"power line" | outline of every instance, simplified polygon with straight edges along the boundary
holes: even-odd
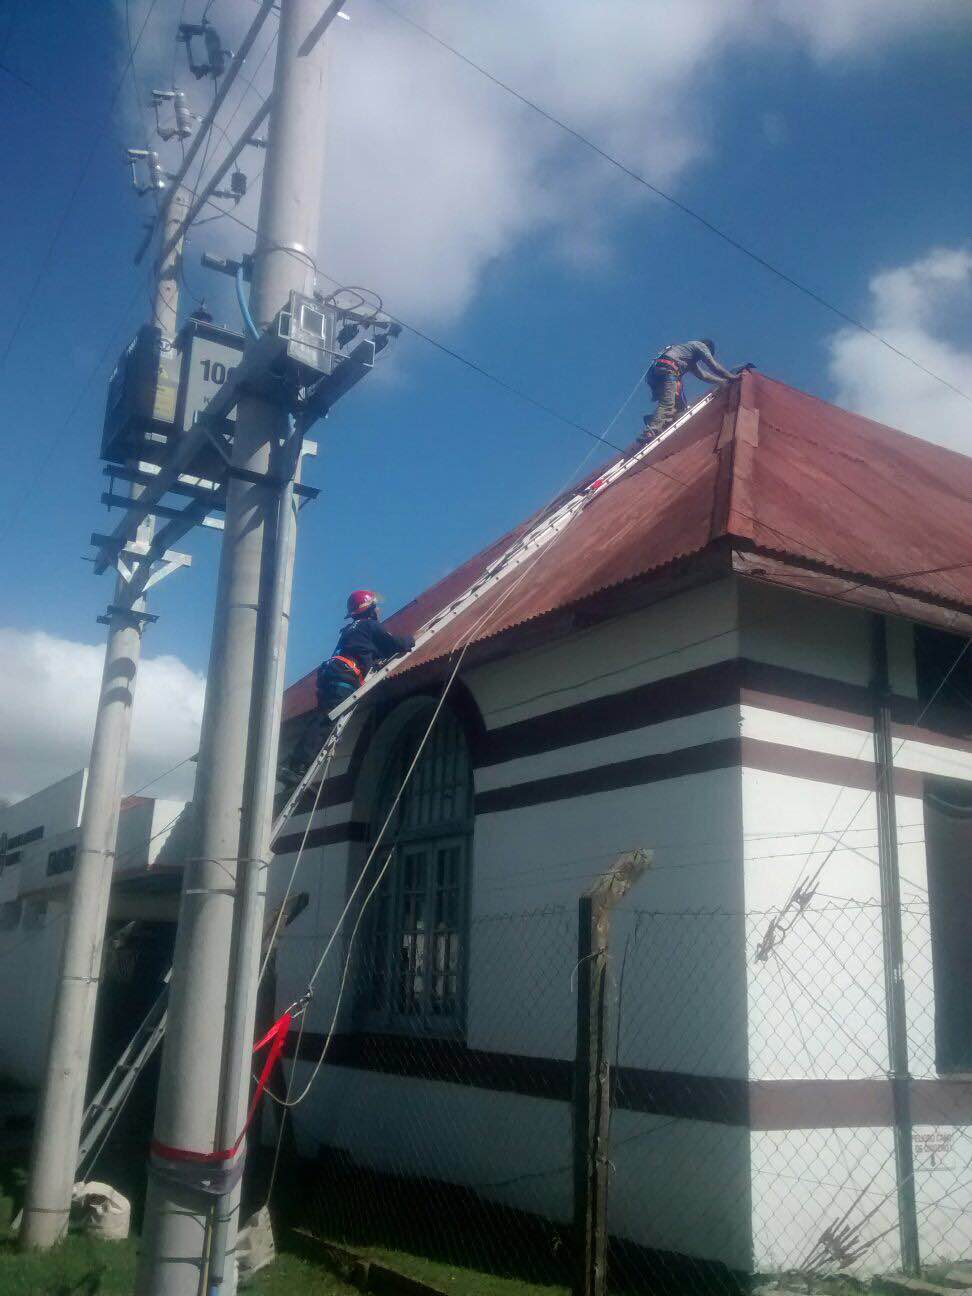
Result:
[[[385,315],[404,329],[498,387],[567,426],[622,454],[625,449],[607,437],[578,422],[489,370],[479,363],[399,316],[385,310]],[[854,570],[849,563],[836,554],[819,549],[803,538],[771,525],[763,519],[743,513],[750,521],[799,546],[798,553],[809,549],[819,556],[814,560],[840,571]],[[644,464],[645,469],[671,481],[681,488],[687,488],[693,484],[647,459]],[[233,211],[221,207],[210,199],[209,205],[235,223],[256,236],[256,229]],[[972,563],[959,563],[952,566],[909,573],[892,573],[882,578],[888,580],[937,571],[958,570]],[[315,273],[337,288],[343,287],[341,282],[314,264]],[[851,583],[851,591],[864,582]],[[612,426],[618,415],[607,426]]]
[[[21,84],[26,88],[36,93],[41,94],[43,93],[32,83],[18,72],[8,66],[4,63],[0,62],[0,70],[7,75]]]
[[[82,163],[66,204],[62,211],[13,329],[0,355],[0,370],[2,370],[29,314],[39,287],[50,266],[56,246],[66,226],[75,202],[80,192],[100,141],[101,131],[96,136]],[[127,77],[128,71],[158,0],[151,0],[145,18],[134,42],[130,47],[125,66],[112,94],[109,105],[109,114],[114,107]]]
[[[628,177],[676,209],[777,278],[847,323],[858,329],[962,398],[972,403],[971,396],[893,344],[889,340],[784,271],[694,209],[651,182],[644,176],[579,131],[503,80],[386,0],[376,1],[407,25],[419,32],[550,123],[556,126]]]
[[[142,133],[145,148],[148,149],[150,141],[150,129],[146,126],[146,122],[142,98],[135,61],[135,49],[133,45],[130,15],[130,0],[125,0],[125,9],[124,13],[126,38],[128,47],[128,67],[131,73],[131,78],[135,102],[135,107]]]
[[[386,311],[388,318],[429,345],[454,359],[490,382],[565,425],[619,452],[624,451],[622,447],[488,370],[477,362],[437,339],[411,323]],[[233,211],[221,208],[210,199],[209,205],[238,225],[255,235],[257,230]],[[343,286],[340,280],[315,267],[318,274],[338,289]],[[681,485],[686,485],[677,478],[671,478]]]

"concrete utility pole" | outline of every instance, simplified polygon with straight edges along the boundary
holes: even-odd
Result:
[[[130,611],[123,609],[124,582],[119,575],[107,617],[108,639],[63,948],[52,1016],[44,1081],[40,1098],[20,1240],[22,1247],[47,1249],[57,1243],[66,1233],[78,1154],[117,835],[120,802],[126,767],[135,683],[140,654],[144,600],[139,600]],[[159,267],[153,303],[154,321],[162,332],[163,346],[171,346],[176,330],[181,242],[174,245]],[[167,196],[162,238],[167,241],[183,219],[187,202],[184,191],[176,188]],[[153,522],[148,518],[139,532],[139,540],[151,540]],[[142,488],[133,483],[132,494],[136,499]]]
[[[243,1124],[249,1080],[262,915],[269,855],[269,834],[294,541],[291,486],[297,456],[287,409],[262,397],[245,396],[238,407],[195,798],[195,858],[186,861],[137,1288],[139,1296],[196,1296],[202,1285],[225,1294],[234,1290],[233,1268],[221,1273],[222,1252],[235,1245],[242,1154],[200,1164],[200,1158],[231,1148]],[[322,16],[322,0],[281,0],[273,102],[252,281],[251,312],[262,329],[286,303],[291,290],[312,291],[323,172],[324,43],[304,41]]]

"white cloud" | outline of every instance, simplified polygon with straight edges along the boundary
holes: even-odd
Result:
[[[451,55],[369,0],[349,0],[350,23],[337,23],[332,34],[332,90],[321,138],[327,156],[320,266],[345,282],[363,283],[379,291],[392,310],[421,321],[453,317],[469,304],[492,264],[529,235],[543,235],[549,255],[568,258],[574,271],[599,265],[610,252],[612,225],[634,205],[652,202],[648,194]],[[711,98],[721,70],[729,75],[742,46],[775,60],[779,49],[803,49],[816,59],[867,57],[936,19],[972,17],[966,0],[821,0],[682,0],[675,12],[667,0],[502,0],[405,0],[403,10],[662,186],[676,187],[686,169],[702,161],[713,144]],[[142,87],[166,85],[171,75],[174,32],[182,0],[160,0],[152,14],[137,59]],[[246,232],[223,220],[198,230],[191,253],[193,280],[203,282],[197,255],[204,246],[239,253],[252,241]],[[239,4],[215,7],[212,15],[229,47],[238,46],[256,6]],[[275,23],[269,20],[245,71],[263,91],[269,85],[273,57],[258,65]],[[178,84],[192,93],[195,110],[205,111],[210,82],[193,83],[180,50]],[[149,0],[130,0],[133,32],[139,30]],[[233,136],[256,106],[252,93],[229,129]],[[256,222],[255,192],[238,209],[247,222]],[[263,159],[249,152],[244,168],[254,175]],[[207,293],[226,291],[218,276],[208,275]],[[170,144],[166,164],[176,166],[178,150]],[[124,6],[117,0],[120,33],[124,31]],[[232,90],[223,121],[238,101]],[[212,156],[222,156],[226,144],[219,140]]]
[[[823,59],[849,55],[867,55],[918,26],[940,26],[954,17],[961,17],[964,3],[956,4],[948,0],[867,0],[767,0],[753,7],[805,39],[812,53]]]
[[[937,248],[910,264],[876,273],[870,281],[871,307],[866,322],[898,349],[966,393],[972,394],[972,331],[965,329],[966,342],[963,346],[950,338],[950,322],[972,311],[972,251],[965,248]],[[836,387],[835,403],[928,440],[967,453],[972,449],[972,403],[857,329],[844,328],[829,339],[829,373]]]
[[[88,763],[104,656],[104,646],[79,643],[43,633],[0,628],[0,797],[18,799],[72,772]],[[138,676],[125,790],[133,791],[196,750],[204,697],[204,679],[173,656],[143,657]],[[195,766],[190,763],[168,779],[152,785],[145,795],[185,798],[191,795]]]

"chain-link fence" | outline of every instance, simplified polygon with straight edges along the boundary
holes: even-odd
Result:
[[[659,912],[621,907],[609,937],[601,1058],[578,1057],[578,994],[588,970],[578,958],[578,913],[564,908],[474,918],[456,952],[424,936],[392,964],[374,967],[382,943],[365,941],[352,966],[355,991],[313,1091],[294,1116],[301,1152],[314,1163],[307,1221],[332,1241],[387,1247],[563,1288],[571,1285],[584,1242],[575,1215],[587,1168],[606,1179],[607,1286],[616,1291],[733,1290],[755,1274],[863,1275],[900,1269],[903,1243],[914,1240],[926,1270],[972,1257],[972,1087],[955,1026],[969,1019],[954,1004],[972,988],[950,983],[927,901],[907,901],[901,913],[910,1080],[890,1074],[888,1033],[887,926],[881,904],[815,896],[781,912]],[[586,1062],[609,1085],[605,1142],[580,1149],[577,1082]],[[393,976],[377,1015],[369,986]],[[313,1063],[323,1041],[309,1033],[301,1057]]]

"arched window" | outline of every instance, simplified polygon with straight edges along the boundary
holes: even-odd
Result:
[[[383,839],[374,867],[393,857],[373,901],[367,955],[364,961],[361,1004],[365,1020],[371,1025],[446,1034],[463,1029],[468,891],[473,823],[473,787],[471,761],[464,733],[454,713],[443,707]],[[372,842],[384,822],[431,719],[431,707],[411,719],[397,739],[380,783],[371,830]]]

